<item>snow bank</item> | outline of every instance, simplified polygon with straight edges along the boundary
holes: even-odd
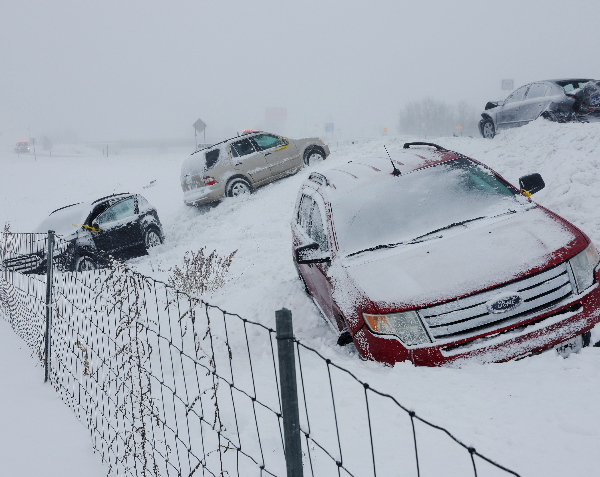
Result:
[[[285,306],[293,311],[295,332],[298,337],[376,388],[391,394],[424,417],[446,427],[466,443],[475,446],[477,450],[524,475],[595,475],[595,451],[600,445],[600,407],[596,406],[600,387],[600,348],[589,348],[566,360],[550,353],[506,364],[469,365],[461,369],[422,369],[403,362],[392,368],[359,360],[352,347],[336,348],[334,335],[325,324],[297,278],[291,258],[291,234],[289,225],[299,186],[309,173],[382,152],[384,143],[391,152],[401,149],[406,138],[388,138],[356,144],[331,145],[332,155],[324,162],[301,170],[297,175],[266,186],[248,197],[225,200],[218,205],[195,209],[183,205],[179,179],[183,156],[138,156],[94,158],[17,158],[12,155],[0,156],[0,225],[9,220],[14,231],[29,231],[57,207],[96,198],[115,192],[140,192],[158,209],[168,241],[147,256],[131,261],[141,272],[166,280],[169,267],[181,264],[185,251],[206,247],[226,254],[238,249],[226,287],[208,300],[244,317],[274,326],[274,311]],[[464,153],[492,167],[516,186],[519,176],[538,171],[546,181],[546,189],[533,196],[536,201],[576,224],[600,246],[600,157],[600,124],[556,124],[537,120],[528,126],[504,132],[492,140],[465,137],[419,138]],[[385,421],[375,423],[379,438],[393,439],[395,430]],[[352,420],[352,396],[346,395],[339,405]],[[156,178],[154,187],[142,188]]]

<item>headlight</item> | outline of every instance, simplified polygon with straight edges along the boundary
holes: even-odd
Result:
[[[431,342],[416,311],[409,311],[398,313],[379,315],[363,314],[363,315],[368,326],[374,333],[383,334],[395,335],[407,346]]]
[[[576,282],[578,293],[581,293],[591,286],[594,281],[594,270],[598,263],[600,257],[593,243],[589,243],[591,244],[583,251],[578,254],[569,261]]]

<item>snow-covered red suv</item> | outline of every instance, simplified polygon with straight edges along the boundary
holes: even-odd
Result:
[[[532,201],[529,196],[545,186],[540,175],[534,174],[520,178],[520,191],[482,163],[430,143],[409,143],[389,156],[363,158],[320,174],[312,173],[299,192],[292,224],[294,261],[311,297],[339,334],[339,344],[353,341],[363,358],[390,363],[408,360],[419,366],[459,365],[465,361],[500,362],[555,348],[564,354],[590,344],[590,331],[600,320],[599,255],[589,238],[571,223]]]

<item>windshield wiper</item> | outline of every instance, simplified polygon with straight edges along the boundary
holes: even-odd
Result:
[[[422,242],[426,240],[425,238],[440,231],[452,228],[456,226],[463,225],[470,222],[482,219],[487,218],[487,216],[483,216],[475,218],[453,223],[435,230],[429,232],[420,236],[414,238],[408,241],[404,241],[396,243],[388,244],[383,244],[368,248],[355,252],[348,254],[347,257],[354,256],[364,252],[373,251],[386,248],[393,248],[401,245],[414,244]],[[433,238],[442,238],[441,234],[440,236]],[[510,211],[511,214],[515,211]]]

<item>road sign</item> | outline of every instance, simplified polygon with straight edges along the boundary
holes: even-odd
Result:
[[[199,133],[203,132],[206,128],[207,125],[200,119],[198,119],[193,125],[193,126],[198,133]]]
[[[462,128],[462,126],[461,125],[457,125],[456,128],[459,132]]]
[[[334,132],[334,123],[325,123],[325,132]]]
[[[383,133],[387,133],[388,132],[388,128],[386,127],[385,126],[382,130]]]
[[[514,88],[514,80],[512,79],[503,79],[501,82],[501,89],[504,90],[513,90]]]

